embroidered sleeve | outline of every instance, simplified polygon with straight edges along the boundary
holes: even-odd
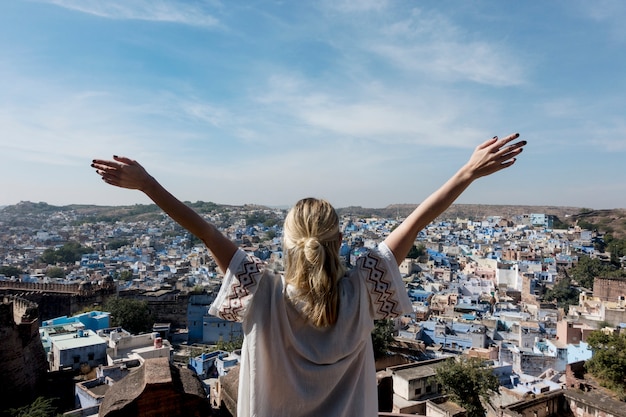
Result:
[[[369,294],[371,311],[373,318],[377,320],[396,317],[412,312],[412,306],[393,255],[388,247],[382,242],[376,250],[372,250],[358,259],[357,266],[360,274],[363,278]]]
[[[247,254],[243,250],[239,249],[233,257],[226,273],[219,292],[215,300],[209,308],[209,314],[231,321],[243,321],[249,304],[258,286],[260,280],[263,274],[263,262],[257,258]]]

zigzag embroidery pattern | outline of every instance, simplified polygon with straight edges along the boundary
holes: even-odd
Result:
[[[397,310],[398,303],[394,298],[395,293],[391,288],[391,283],[386,278],[386,270],[379,268],[381,260],[370,253],[360,258],[361,268],[367,272],[366,282],[370,288],[370,294],[375,306],[375,312],[376,318],[386,318],[399,316],[401,312]]]
[[[242,264],[236,274],[228,294],[228,298],[221,306],[219,316],[226,320],[233,321],[241,321],[243,317],[242,313],[248,300],[252,295],[252,291],[258,284],[261,273],[260,266],[263,263],[257,258],[248,256]]]

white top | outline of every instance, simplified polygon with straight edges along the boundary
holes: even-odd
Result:
[[[360,257],[356,266],[339,281],[339,316],[335,325],[324,328],[317,328],[307,323],[287,297],[288,290],[282,277],[266,269],[263,262],[239,249],[232,259],[218,295],[208,313],[228,320],[243,322],[244,337],[240,368],[237,412],[239,417],[283,417],[320,416],[347,417],[378,416],[376,379],[371,334],[374,319],[392,318],[413,311],[392,252],[383,242],[377,248]]]

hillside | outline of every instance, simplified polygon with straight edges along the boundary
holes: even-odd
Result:
[[[443,219],[467,218],[477,220],[490,216],[500,216],[508,219],[521,214],[542,213],[555,216],[563,223],[569,226],[579,225],[584,228],[612,233],[616,238],[626,238],[626,209],[599,210],[583,209],[574,207],[546,206],[454,204],[439,217]],[[12,225],[24,225],[37,218],[37,222],[54,213],[72,212],[79,217],[81,222],[113,221],[131,221],[156,219],[163,216],[161,210],[154,204],[146,205],[112,206],[78,205],[55,206],[44,203],[21,202],[15,205],[7,206],[0,209],[0,222]],[[395,204],[382,208],[346,207],[336,209],[341,214],[349,214],[365,217],[374,216],[392,218],[404,218],[417,206],[409,204]],[[232,206],[199,201],[194,203],[186,202],[201,214],[235,208]],[[249,210],[266,208],[261,206],[248,205],[240,207]]]
[[[617,238],[626,238],[626,209],[593,210],[574,207],[554,206],[496,205],[454,204],[439,217],[443,219],[466,218],[476,220],[482,219],[488,216],[499,216],[507,218],[525,214],[540,213],[556,216],[561,222],[569,226],[579,225],[583,228],[611,233]],[[358,207],[349,207],[338,209],[339,212],[344,214],[348,213],[365,217],[372,216],[395,218],[404,218],[417,206],[408,204],[397,204],[378,209]]]

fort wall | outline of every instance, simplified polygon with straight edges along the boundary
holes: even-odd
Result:
[[[626,279],[597,277],[594,279],[593,290],[593,295],[603,301],[619,302],[618,297],[626,297]]]
[[[103,304],[108,297],[116,294],[116,287],[108,283],[104,285],[91,285],[47,283],[31,283],[4,281],[0,281],[0,296],[16,296],[22,299],[28,300],[37,304],[39,317],[42,321],[61,316],[71,316],[84,309]]]
[[[8,408],[22,406],[33,401],[37,392],[41,392],[42,384],[44,384],[47,370],[47,362],[45,352],[38,331],[39,327],[38,308],[36,304],[28,300],[14,296],[3,296],[0,305],[0,360],[0,368],[0,398],[3,398],[3,405]]]

